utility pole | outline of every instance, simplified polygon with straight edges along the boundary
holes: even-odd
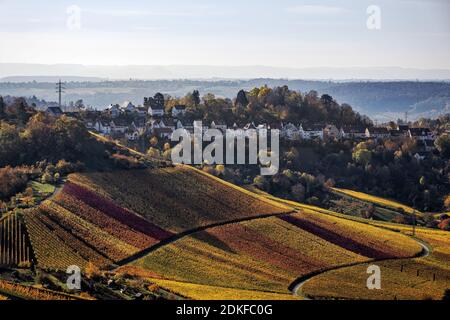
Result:
[[[58,94],[58,98],[59,106],[62,110],[62,93],[66,93],[65,92],[64,90],[66,89],[63,85],[63,84],[60,79],[56,85],[56,89]]]
[[[409,124],[408,123],[408,117],[409,113],[407,110],[405,113],[405,125]]]

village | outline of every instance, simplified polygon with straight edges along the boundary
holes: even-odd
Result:
[[[154,97],[144,98],[143,105],[136,106],[131,101],[126,101],[121,104],[111,104],[101,111],[88,109],[65,112],[59,107],[50,107],[45,111],[55,116],[67,115],[82,119],[88,129],[108,137],[125,142],[134,142],[155,137],[163,141],[169,140],[175,130],[183,129],[193,136],[195,126],[199,125],[201,121],[188,121],[185,116],[187,107],[183,105],[174,105],[169,112],[165,107],[164,94],[158,93]],[[312,125],[300,123],[258,123],[252,122],[240,126],[235,123],[229,124],[213,120],[211,123],[201,123],[204,132],[210,129],[216,129],[224,133],[228,130],[233,130],[241,132],[252,129],[258,132],[266,130],[276,129],[280,131],[280,138],[285,141],[310,141],[315,140],[324,141],[341,140],[362,141],[372,139],[378,140],[397,139],[411,139],[416,141],[418,151],[413,155],[418,161],[423,160],[435,150],[435,140],[439,134],[426,127],[411,127],[407,124],[402,123],[365,127],[339,127],[334,124],[316,124]]]

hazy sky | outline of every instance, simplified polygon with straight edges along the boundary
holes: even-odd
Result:
[[[194,0],[135,1],[35,0],[0,0],[0,62],[109,64],[183,65],[262,65],[296,67],[394,66],[428,68],[450,68],[450,0],[309,0]],[[377,5],[381,10],[381,30],[369,30],[367,26],[367,8],[371,5]],[[67,11],[73,4],[81,9],[79,29],[77,23],[77,10]]]

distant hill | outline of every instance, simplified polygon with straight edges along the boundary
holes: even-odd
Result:
[[[0,77],[5,77],[21,75],[26,76],[73,76],[71,75],[107,78],[113,80],[139,79],[146,80],[177,79],[249,79],[261,77],[270,78],[304,79],[325,80],[423,80],[450,80],[450,70],[442,69],[426,69],[391,67],[310,67],[299,68],[287,67],[277,67],[260,65],[248,66],[223,66],[201,65],[125,65],[121,66],[103,65],[59,64],[46,65],[42,64],[0,63]]]
[[[450,82],[387,81],[329,81],[295,80],[261,78],[250,80],[162,80],[142,81],[138,80],[124,81],[107,81],[93,82],[89,80],[82,82],[67,82],[63,102],[75,101],[82,98],[85,103],[99,109],[103,109],[111,103],[120,103],[124,101],[131,101],[136,104],[141,104],[144,96],[149,96],[155,93],[160,92],[174,96],[182,96],[194,90],[199,90],[202,94],[213,93],[219,96],[234,98],[240,89],[248,90],[265,85],[272,87],[287,85],[291,89],[303,92],[315,90],[322,94],[326,93],[331,95],[340,103],[348,103],[361,113],[368,115],[381,121],[395,120],[400,117],[404,118],[404,113],[408,111],[410,120],[421,116],[435,117],[441,114],[450,112]],[[22,96],[29,97],[34,96],[47,101],[56,101],[55,78],[48,82],[28,82],[24,83],[0,82],[0,95]]]
[[[43,83],[48,82],[56,82],[60,80],[66,82],[98,82],[106,80],[101,78],[95,77],[68,76],[64,76],[60,77],[56,76],[10,76],[8,77],[0,78],[0,82],[24,83],[31,82],[39,82]]]

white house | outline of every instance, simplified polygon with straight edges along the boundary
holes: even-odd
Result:
[[[186,112],[186,106],[181,105],[177,105],[172,108],[172,115],[175,119],[176,118],[180,116],[183,116]]]
[[[289,140],[300,140],[301,136],[301,133],[299,128],[293,124],[291,123],[285,124],[287,125],[282,124],[281,133],[281,137],[286,139]]]
[[[116,118],[120,116],[121,112],[119,105],[114,105],[112,104],[108,106],[107,109],[111,115],[112,118]]]
[[[379,139],[385,139],[390,137],[390,133],[388,129],[384,127],[374,127],[370,128],[367,128],[366,131],[366,138]]]
[[[130,129],[125,132],[125,137],[130,141],[134,141],[138,140],[140,135],[138,131],[135,131]]]
[[[58,117],[62,116],[63,114],[63,112],[60,107],[48,107],[46,111],[46,113],[47,113],[53,116]]]
[[[342,138],[341,133],[341,131],[334,125],[326,125],[324,129],[323,130],[324,137],[328,138],[329,139],[338,139]]]
[[[148,114],[152,117],[163,117],[164,115],[164,107],[156,105],[154,106],[150,106],[148,110]]]
[[[111,121],[111,133],[118,133],[123,134],[127,131],[128,127],[129,126],[125,123],[123,123],[116,121],[112,120],[114,121]]]
[[[93,127],[93,129],[94,129],[98,132],[105,135],[109,135],[111,132],[111,125],[106,122],[100,121],[96,121]]]
[[[138,107],[136,108],[138,109],[136,109],[139,116],[146,117],[148,113],[148,109],[144,107],[140,106]]]
[[[361,128],[355,127],[349,127],[347,128],[341,128],[340,133],[341,137],[345,139],[366,139],[366,128],[359,127]]]
[[[164,127],[169,128],[173,131],[177,128],[177,122],[172,118],[165,118],[160,121],[164,124]]]
[[[424,141],[430,140],[434,140],[434,136],[432,132],[429,128],[410,128],[408,132],[408,136],[413,139]]]
[[[130,102],[129,101],[125,101],[122,105],[122,110],[125,112],[134,112],[136,111],[136,107]]]
[[[161,128],[155,128],[153,132],[153,134],[160,138],[163,138],[168,139],[172,136],[173,130],[170,128],[165,127]]]
[[[319,139],[323,140],[324,135],[323,134],[323,127],[319,125],[315,125],[306,127],[303,127],[303,125],[300,125],[300,131],[302,139],[308,140]]]

